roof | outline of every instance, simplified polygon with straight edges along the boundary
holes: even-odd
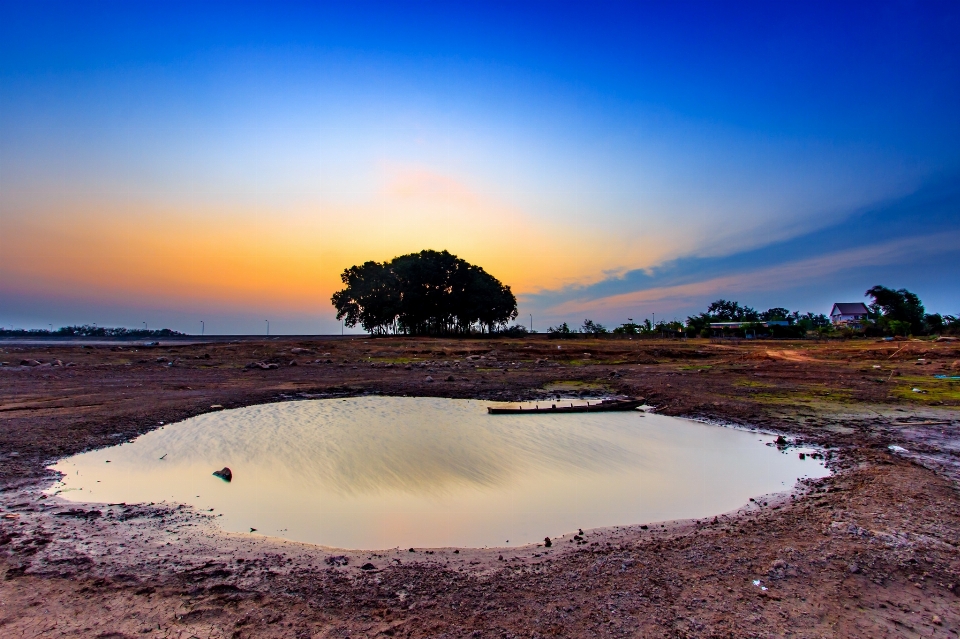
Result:
[[[868,314],[869,310],[865,304],[861,302],[855,303],[835,303],[831,311],[831,315],[834,315],[835,309],[840,315]]]

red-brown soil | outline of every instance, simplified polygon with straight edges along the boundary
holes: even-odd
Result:
[[[960,345],[917,341],[840,343],[581,340],[284,339],[163,345],[0,345],[0,534],[0,636],[239,637],[453,636],[821,637],[957,636],[960,626],[960,385],[933,375],[959,375]],[[52,479],[45,466],[58,457],[117,443],[167,423],[212,410],[286,399],[371,393],[507,399],[542,397],[557,393],[642,395],[662,413],[760,426],[824,448],[835,476],[715,519],[586,532],[587,546],[560,539],[552,546],[454,552],[450,549],[354,553],[260,537],[221,533],[209,519],[186,508],[68,504],[41,494]],[[277,369],[244,368],[252,362],[277,363]]]

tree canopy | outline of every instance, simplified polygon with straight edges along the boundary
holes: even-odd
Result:
[[[425,250],[418,253],[407,254],[382,263],[371,261],[345,269],[340,277],[346,288],[335,293],[331,300],[337,311],[337,317],[351,327],[361,324],[364,329],[374,334],[401,333],[415,335],[464,334],[476,332],[492,332],[505,328],[508,321],[517,318],[517,302],[509,286],[503,284],[481,268],[444,251]]]
[[[888,326],[891,331],[897,334],[920,334],[924,331],[925,309],[918,296],[906,289],[893,290],[886,287],[877,285],[867,290],[865,295],[873,298],[874,302],[870,305],[870,309],[875,319]]]

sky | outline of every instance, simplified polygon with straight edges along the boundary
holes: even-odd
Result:
[[[447,250],[488,270],[518,294],[519,321],[540,331],[562,322],[682,319],[721,297],[762,309],[775,306],[826,314],[834,301],[864,301],[864,291],[877,284],[916,291],[930,311],[960,315],[960,4],[953,2],[635,2],[289,3],[0,2],[0,325],[29,328],[82,324],[173,329],[208,334],[255,333],[290,334],[340,333],[330,298],[345,267],[426,249]]]

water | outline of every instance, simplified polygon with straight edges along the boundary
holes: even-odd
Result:
[[[790,489],[798,478],[826,476],[822,463],[766,445],[773,437],[637,411],[593,414],[487,415],[488,402],[431,398],[362,397],[277,403],[211,413],[164,427],[128,443],[63,459],[53,467],[64,476],[50,491],[72,501],[108,503],[173,502],[213,511],[224,530],[262,534],[343,548],[516,546],[581,529],[710,516],[736,509],[753,496]],[[234,478],[229,484],[210,474],[227,465]]]

